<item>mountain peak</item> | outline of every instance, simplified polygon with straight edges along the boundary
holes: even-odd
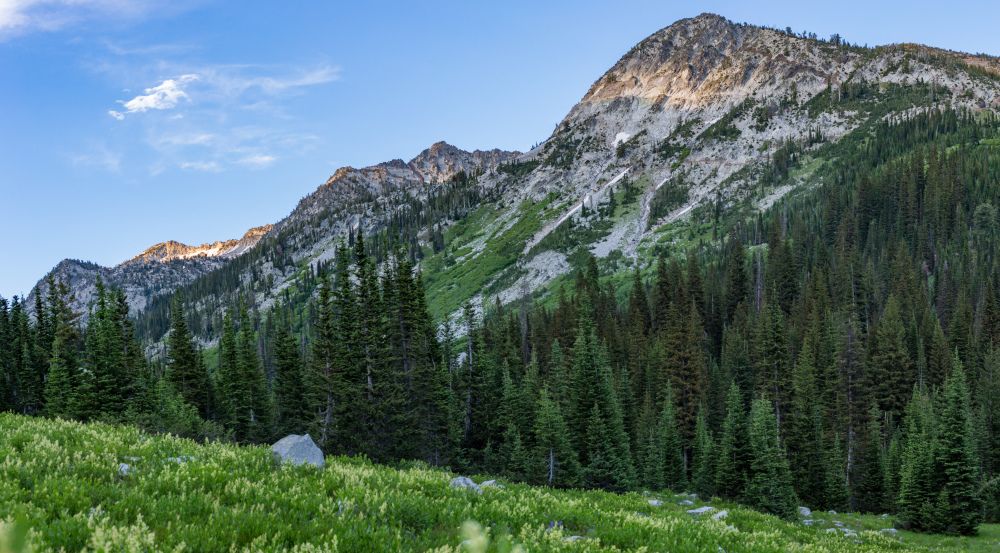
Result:
[[[274,227],[269,224],[251,228],[239,239],[233,239],[204,244],[197,246],[191,246],[174,240],[170,240],[153,245],[125,263],[148,262],[166,263],[175,260],[188,259],[199,257],[212,258],[231,258],[242,254],[254,245]]]

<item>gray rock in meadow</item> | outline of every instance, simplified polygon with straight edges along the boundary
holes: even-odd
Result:
[[[726,510],[722,510],[712,515],[712,519],[717,520],[722,520],[728,517],[728,511]]]
[[[653,507],[659,507],[663,504],[661,500],[657,499],[650,499],[649,501],[648,499],[648,504]]]
[[[896,536],[898,534],[898,530],[894,528],[886,528],[879,530],[879,532],[888,535],[892,536]]]
[[[697,516],[715,511],[716,509],[710,506],[705,506],[694,509],[688,510],[687,513],[694,516]]]
[[[694,502],[688,499],[685,499],[678,502],[678,504],[682,506],[693,506]]]
[[[808,507],[803,506],[799,506],[798,511],[799,515],[803,517],[807,517],[811,516],[812,512]]]
[[[491,479],[483,482],[479,484],[479,488],[489,488],[504,489],[505,487],[501,484],[495,480]]]
[[[562,539],[566,542],[575,542],[577,541],[586,539],[586,537],[578,535],[570,535],[572,536],[567,536]]]
[[[480,494],[482,493],[482,488],[471,479],[463,476],[453,478],[450,482],[450,487],[474,491]]]
[[[834,515],[838,514],[837,511],[833,510],[829,510],[827,514]]]
[[[814,524],[814,520],[812,519],[805,519],[801,521],[803,522],[802,523],[807,526],[810,526]]]
[[[132,466],[127,463],[119,463],[118,470],[119,475],[123,477],[130,476],[133,472]]]
[[[844,527],[844,523],[841,521],[834,521],[833,523],[835,527],[839,528],[843,528]]]
[[[279,464],[288,463],[295,465],[309,464],[321,468],[326,464],[323,453],[309,435],[289,435],[276,442],[271,448],[275,462]]]

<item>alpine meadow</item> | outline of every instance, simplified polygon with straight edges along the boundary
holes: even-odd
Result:
[[[676,21],[634,45],[588,89],[548,136],[525,151],[461,148],[437,141],[413,158],[339,169],[277,221],[250,221],[243,237],[195,246],[165,240],[114,266],[65,258],[25,293],[0,298],[0,553],[94,551],[372,551],[495,552],[570,551],[785,552],[1000,551],[1000,58],[906,42],[871,47],[830,35],[742,23],[708,13]],[[310,152],[288,132],[268,137],[257,120],[195,135],[191,125],[258,117],[291,126],[318,86],[341,79],[323,68],[289,77],[249,73],[278,65],[229,63],[197,68],[158,62],[159,82],[104,114],[109,132],[154,133],[183,124],[184,136],[147,138],[158,156],[214,147],[214,157],[138,173],[155,184],[134,186],[127,156],[107,167],[147,205],[170,201],[168,180],[201,171],[210,178],[289,180],[275,147]],[[87,1],[0,6],[0,65],[57,39],[60,50],[96,39],[80,30],[111,7]],[[159,18],[190,20],[201,8],[124,2],[108,33]],[[122,59],[191,51],[98,40]],[[454,71],[457,63],[431,57],[424,72]],[[178,233],[196,216],[172,213]],[[7,209],[35,213],[13,196]],[[86,232],[67,223],[48,232]],[[213,18],[204,32],[225,32]],[[220,219],[239,215],[223,204]],[[105,79],[118,71],[97,63]],[[543,55],[529,64],[559,64]]]

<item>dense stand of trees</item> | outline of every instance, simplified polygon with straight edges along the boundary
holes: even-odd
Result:
[[[412,459],[554,486],[584,486],[616,490],[672,488],[738,500],[780,516],[793,517],[797,506],[896,513],[900,525],[918,530],[970,534],[984,518],[998,520],[997,481],[1000,465],[1000,224],[994,202],[1000,195],[1000,150],[994,145],[998,122],[982,115],[931,111],[906,120],[879,124],[867,141],[840,145],[825,187],[753,219],[733,224],[722,241],[691,245],[683,255],[662,255],[644,272],[636,269],[626,289],[614,289],[593,258],[557,296],[542,304],[492,305],[484,318],[467,308],[460,333],[430,320],[419,273],[403,253],[378,264],[360,236],[341,247],[334,261],[317,272],[318,291],[305,305],[279,304],[262,323],[246,305],[231,305],[223,319],[217,361],[208,367],[186,323],[180,296],[174,298],[164,363],[143,360],[120,292],[101,289],[85,329],[68,308],[66,287],[54,282],[30,318],[18,300],[0,305],[0,408],[88,420],[123,420],[159,430],[261,443],[288,432],[310,432],[328,453],[365,454],[380,461]]]

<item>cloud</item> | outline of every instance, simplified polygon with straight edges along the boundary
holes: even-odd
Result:
[[[32,32],[52,32],[79,25],[106,22],[139,21],[158,13],[183,11],[192,2],[188,0],[175,1],[167,0],[0,0],[0,39]]]
[[[242,158],[236,161],[238,164],[253,168],[264,168],[274,163],[278,159],[274,156],[265,154],[254,154]]]
[[[136,96],[129,101],[119,101],[125,109],[125,113],[139,113],[151,110],[166,110],[175,108],[180,101],[190,99],[184,89],[185,85],[192,83],[200,79],[197,74],[186,74],[174,79],[166,79],[159,85],[144,89],[145,94]],[[120,121],[125,118],[125,114],[114,110],[109,110],[109,115]]]
[[[120,172],[122,158],[121,154],[110,149],[107,145],[102,143],[94,145],[88,152],[70,156],[71,162],[75,165],[80,166],[97,167],[113,173]]]
[[[220,172],[222,168],[218,162],[214,161],[185,161],[178,164],[181,169],[205,172]]]

